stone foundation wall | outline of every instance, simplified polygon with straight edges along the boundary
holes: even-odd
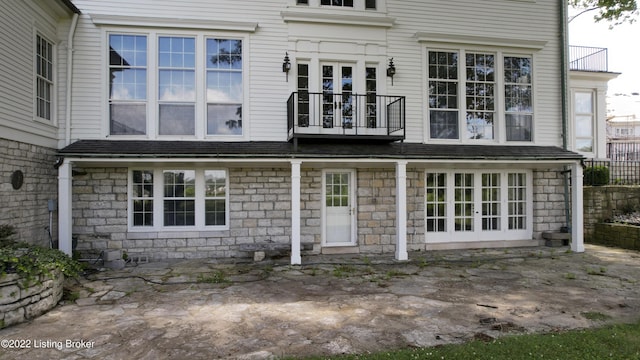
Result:
[[[3,202],[0,208],[0,224],[9,224],[14,226],[17,232],[15,240],[48,247],[49,241],[47,230],[49,222],[48,200],[53,200],[57,203],[57,171],[53,166],[56,159],[55,150],[43,147],[0,138],[0,198]],[[17,170],[23,171],[24,181],[22,187],[16,190],[11,183],[11,174]],[[54,211],[52,235],[54,242],[57,238],[57,211]]]
[[[128,168],[87,168],[85,176],[73,177],[73,203],[74,225],[73,233],[78,239],[78,249],[84,258],[95,258],[104,250],[123,250],[131,257],[145,256],[150,260],[222,257],[247,257],[248,253],[238,249],[238,245],[264,242],[281,243],[289,243],[291,232],[291,177],[289,169],[229,169],[229,230],[218,231],[156,232],[127,232],[127,180]],[[319,215],[319,209],[318,214],[309,212],[308,216]],[[304,207],[310,212],[311,204]]]
[[[40,276],[37,283],[27,287],[24,286],[24,279],[16,274],[6,274],[0,278],[0,328],[20,323],[26,321],[42,314],[56,306],[62,297],[63,293],[63,285],[64,277],[61,272],[56,271],[52,277]]]
[[[85,258],[96,258],[102,250],[123,250],[130,256],[145,256],[150,260],[180,258],[249,257],[250,252],[240,250],[241,245],[259,243],[289,243],[291,235],[291,172],[289,168],[232,168],[228,169],[229,183],[229,229],[221,231],[151,232],[127,232],[127,185],[128,168],[85,168],[86,175],[73,176],[73,196],[74,236],[78,237],[78,249]],[[363,168],[356,171],[357,191],[358,253],[395,253],[396,229],[396,181],[394,168]],[[541,232],[559,230],[565,223],[563,178],[560,169],[533,171],[534,239],[541,239]],[[322,169],[303,167],[301,171],[301,242],[314,244],[313,249],[306,253],[316,253],[322,250]],[[407,250],[425,250],[424,189],[424,171],[420,169],[407,169]]]

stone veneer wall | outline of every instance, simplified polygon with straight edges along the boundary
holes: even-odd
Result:
[[[224,231],[162,232],[127,232],[127,168],[86,168],[87,175],[73,177],[74,235],[78,237],[78,250],[97,256],[101,250],[118,249],[126,251],[129,256],[146,256],[153,260],[176,258],[244,257],[250,254],[239,249],[239,245],[265,242],[289,243],[291,234],[291,173],[289,168],[229,168],[229,194],[230,228]],[[358,251],[362,253],[394,253],[396,238],[396,185],[394,168],[357,169]],[[559,230],[565,223],[563,177],[559,169],[533,171],[534,239],[541,239],[541,232]],[[314,243],[312,252],[320,252],[322,237],[322,169],[302,168],[301,175],[301,243]],[[408,250],[425,250],[424,193],[424,171],[420,169],[408,169],[407,174],[407,246]]]
[[[0,328],[23,322],[38,316],[55,307],[62,297],[64,277],[61,272],[55,271],[52,277],[40,276],[39,283],[26,287],[23,284],[24,279],[16,274],[6,274],[0,278]]]
[[[9,224],[15,226],[17,233],[14,239],[36,245],[49,247],[49,240],[46,229],[49,225],[48,199],[57,201],[57,171],[53,166],[56,159],[55,150],[43,147],[0,138],[0,198],[3,202],[0,208],[0,224]],[[11,182],[11,174],[18,169],[24,173],[24,182],[21,188],[17,190],[13,189]],[[57,211],[52,214],[54,219],[52,233],[54,242],[57,238]]]
[[[534,213],[533,224],[533,239],[542,240],[542,232],[553,232],[560,231],[561,227],[567,226],[566,221],[565,205],[564,182],[563,168],[557,168],[559,169],[533,170],[533,209]],[[568,205],[571,206],[570,200]]]
[[[78,237],[78,250],[86,257],[97,257],[102,250],[112,249],[125,250],[129,256],[146,256],[151,260],[179,258],[239,257],[248,256],[247,252],[239,251],[238,245],[264,242],[289,243],[291,232],[291,180],[290,169],[229,169],[229,200],[230,222],[229,230],[219,231],[165,232],[127,232],[127,168],[86,168],[87,175],[73,178],[73,209],[74,225],[73,234]],[[319,214],[310,212],[312,205],[303,205],[304,216],[314,216]],[[313,197],[310,190],[307,197]],[[303,241],[308,240],[311,232]]]

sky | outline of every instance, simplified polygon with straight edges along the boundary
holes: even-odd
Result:
[[[640,92],[640,17],[632,24],[626,23],[609,28],[611,23],[603,21],[596,23],[593,17],[597,11],[591,11],[578,16],[569,23],[569,45],[587,46],[608,48],[608,55],[609,71],[622,73],[617,78],[609,82],[609,95],[620,93],[629,94],[633,92]],[[570,10],[570,16],[576,13],[575,10]]]

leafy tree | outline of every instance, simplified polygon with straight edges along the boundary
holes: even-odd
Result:
[[[570,5],[576,8],[585,9],[573,18],[572,19],[584,13],[592,11],[597,11],[598,13],[593,17],[597,21],[601,21],[603,20],[613,22],[613,25],[617,25],[626,22],[633,23],[636,19],[634,18],[638,15],[637,0],[569,0]]]

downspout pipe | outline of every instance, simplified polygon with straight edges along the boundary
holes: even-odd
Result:
[[[79,16],[79,13],[74,13],[72,19],[67,40],[67,53],[66,94],[65,117],[65,141],[64,145],[66,146],[70,144],[71,132],[71,125],[72,111],[71,112],[72,97],[73,64],[73,57],[74,47],[73,42]]]
[[[562,142],[564,150],[568,150],[568,86],[568,62],[568,5],[566,0],[558,0],[560,19],[559,23],[560,27],[560,41],[561,97],[561,110],[562,132]],[[571,195],[569,187],[570,177],[570,169],[565,165],[563,173],[563,179],[565,207],[565,222],[568,233],[571,233],[571,226],[570,199]]]

